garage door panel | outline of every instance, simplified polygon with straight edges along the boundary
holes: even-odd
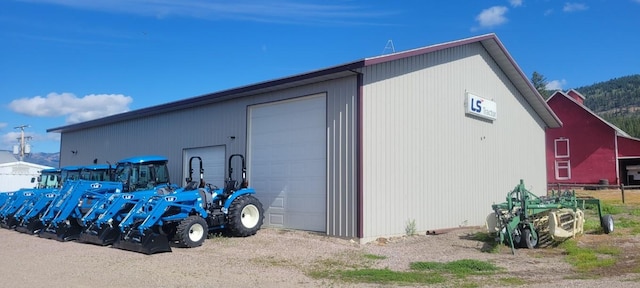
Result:
[[[250,107],[249,132],[249,174],[250,180],[265,208],[265,224],[270,226],[317,231],[326,231],[326,95],[319,95],[286,101]]]
[[[183,149],[183,156],[184,160],[183,167],[183,178],[179,180],[181,184],[185,182],[185,178],[189,176],[189,161],[192,157],[197,156],[201,158],[204,171],[204,176],[205,182],[221,187],[223,187],[225,175],[225,146],[214,146],[193,148]],[[194,171],[192,177],[197,180],[200,172],[199,161],[196,158],[192,163]]]

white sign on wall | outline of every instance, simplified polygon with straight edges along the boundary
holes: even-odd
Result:
[[[470,93],[466,93],[466,104],[465,106],[466,114],[469,114],[491,120],[497,120],[497,107],[496,102],[486,99]]]

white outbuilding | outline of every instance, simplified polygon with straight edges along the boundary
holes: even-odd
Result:
[[[410,227],[419,233],[454,227],[482,225],[494,202],[503,202],[508,192],[523,178],[528,189],[539,194],[546,194],[545,128],[558,127],[562,124],[512,58],[496,35],[489,34],[360,60],[329,68],[186,99],[81,123],[49,129],[48,132],[61,133],[60,164],[64,166],[117,160],[134,155],[159,154],[170,158],[170,172],[175,183],[182,183],[187,175],[187,163],[190,156],[200,155],[205,163],[205,180],[222,187],[229,155],[238,153],[246,155],[248,180],[265,206],[265,226],[317,231],[333,236],[355,238],[365,243],[380,237],[404,235]]]
[[[36,179],[40,175],[40,171],[44,169],[48,169],[52,167],[21,161],[15,158],[10,151],[0,151],[0,192],[7,192],[16,191],[22,188],[28,188],[35,187],[37,183],[31,181]]]

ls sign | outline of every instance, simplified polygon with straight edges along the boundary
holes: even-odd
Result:
[[[487,119],[492,120],[497,120],[497,107],[496,103],[490,100],[474,95],[470,93],[466,93],[466,114],[470,114]]]

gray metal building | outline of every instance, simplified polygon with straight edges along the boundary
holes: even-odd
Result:
[[[95,161],[102,163],[136,155],[157,154],[169,157],[173,182],[181,183],[186,176],[188,158],[193,155],[203,156],[207,182],[222,186],[229,155],[237,153],[246,154],[248,181],[265,207],[265,226],[318,231],[334,236],[356,238],[363,242],[386,236],[403,235],[408,224],[413,221],[418,232],[463,226],[483,225],[492,203],[504,201],[506,195],[522,178],[529,189],[540,194],[546,194],[545,129],[562,125],[495,35],[489,34],[357,61],[321,70],[182,100],[90,121],[47,130],[61,134],[61,165],[80,165]]]

